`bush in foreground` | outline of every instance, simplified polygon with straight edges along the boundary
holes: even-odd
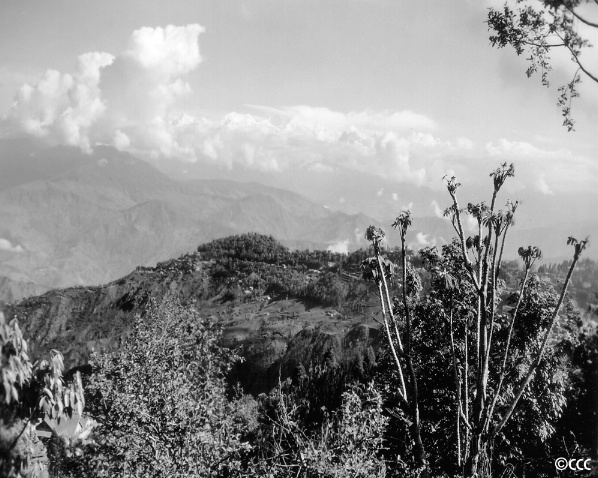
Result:
[[[99,424],[95,434],[97,446],[88,462],[90,475],[101,477],[134,476],[154,477],[173,476],[228,476],[240,470],[242,454],[250,447],[241,440],[247,430],[249,421],[243,414],[248,407],[246,403],[227,400],[225,375],[239,358],[229,350],[218,346],[219,332],[193,310],[167,300],[162,305],[152,304],[145,318],[137,317],[132,334],[118,351],[100,355],[93,355],[91,363],[94,370],[87,388],[90,412]]]

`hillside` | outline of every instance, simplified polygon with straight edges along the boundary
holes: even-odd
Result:
[[[64,353],[67,367],[85,364],[92,349],[103,350],[116,347],[127,337],[134,315],[143,312],[149,300],[160,302],[167,297],[174,297],[224,327],[223,344],[238,349],[246,360],[234,373],[246,389],[256,393],[269,390],[280,376],[291,376],[300,363],[306,367],[327,357],[346,367],[360,366],[364,356],[372,356],[371,347],[376,349],[380,340],[378,324],[363,312],[370,307],[375,311],[376,298],[356,275],[356,265],[363,255],[363,250],[344,259],[341,255],[323,251],[291,251],[269,236],[243,235],[219,240],[200,246],[198,252],[160,263],[155,267],[139,267],[125,277],[102,286],[84,286],[50,291],[40,296],[26,299],[8,309],[8,317],[17,316],[24,332],[31,341],[31,352],[34,357],[56,348]]]
[[[292,376],[298,367],[331,360],[349,370],[361,370],[366,357],[374,357],[381,340],[378,300],[372,286],[361,279],[360,264],[370,253],[362,249],[347,255],[319,250],[290,250],[272,237],[256,234],[241,234],[201,244],[195,252],[159,263],[154,267],[140,266],[126,276],[102,286],[82,286],[50,291],[7,307],[8,317],[18,317],[25,334],[30,340],[32,357],[40,356],[52,349],[62,350],[68,368],[87,363],[90,352],[116,348],[127,338],[135,314],[145,314],[146,306],[152,301],[158,304],[172,297],[223,327],[223,344],[238,350],[246,361],[235,369],[232,380],[241,382],[245,389],[254,393],[266,392],[282,377]],[[587,317],[595,320],[595,300],[590,292],[596,288],[596,263],[584,259],[571,285],[571,296]],[[504,298],[517,289],[520,273],[516,262],[507,261],[501,274],[507,285]],[[547,286],[558,288],[567,263],[557,266],[539,268],[540,277]],[[425,288],[429,275],[421,267],[421,260],[412,255],[412,262],[420,270]],[[390,259],[398,263],[397,251],[390,251]]]

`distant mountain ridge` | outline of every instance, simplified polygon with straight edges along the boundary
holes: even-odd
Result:
[[[353,216],[334,212],[295,193],[254,183],[241,183],[223,180],[198,180],[182,181],[169,178],[148,163],[109,147],[96,147],[92,155],[78,154],[80,162],[73,161],[77,151],[63,146],[49,149],[32,148],[30,155],[19,151],[19,143],[1,148],[0,167],[18,177],[13,187],[5,179],[0,185],[0,236],[11,248],[0,249],[0,276],[49,288],[104,283],[122,276],[137,266],[150,265],[196,248],[198,244],[232,234],[247,232],[270,234],[280,240],[305,247],[326,249],[329,245],[348,239],[353,250],[360,245],[355,238],[355,228],[365,229],[372,220],[362,215]],[[16,155],[21,167],[18,175],[11,154]],[[43,170],[37,169],[38,164],[44,164]]]
[[[223,179],[178,180],[167,176],[149,163],[107,146],[96,146],[92,154],[84,154],[76,148],[61,146],[50,148],[29,139],[0,140],[0,277],[11,281],[10,293],[0,290],[0,296],[18,300],[33,290],[38,292],[52,288],[105,283],[125,275],[137,266],[148,266],[196,249],[198,244],[229,235],[250,232],[270,234],[287,246],[294,248],[352,250],[367,246],[364,236],[365,229],[371,224],[385,227],[391,247],[398,244],[397,236],[389,226],[361,213],[350,214],[332,209],[294,192],[253,182],[236,182]],[[548,259],[554,261],[570,257],[565,244],[568,234],[598,234],[598,224],[591,221],[572,228],[568,226],[534,228],[532,224],[513,227],[505,256],[513,259],[519,246],[539,245]],[[443,245],[455,235],[447,219],[432,217],[414,217],[408,240],[409,246],[416,250],[427,245]],[[590,247],[589,256],[595,255]]]

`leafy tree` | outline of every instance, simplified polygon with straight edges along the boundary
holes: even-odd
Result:
[[[342,282],[338,275],[326,272],[328,273],[321,274],[317,281],[311,282],[307,287],[305,293],[306,297],[317,301],[323,304],[335,306],[340,306],[347,295],[347,291],[348,287]]]
[[[592,46],[587,38],[579,33],[579,26],[590,29],[598,27],[598,11],[595,0],[543,0],[539,1],[517,0],[517,8],[512,8],[507,2],[501,10],[490,7],[487,22],[492,33],[490,37],[491,44],[499,48],[509,45],[513,47],[518,55],[525,53],[530,64],[526,72],[528,78],[539,71],[543,85],[549,86],[548,74],[551,70],[550,55],[554,49],[567,49],[576,68],[571,81],[560,87],[558,105],[561,109],[564,119],[563,125],[570,131],[574,129],[574,121],[571,116],[571,105],[572,99],[579,96],[578,86],[583,76],[598,84],[598,71],[592,69],[582,58],[583,51]]]
[[[3,315],[0,311],[0,333],[2,385],[0,389],[0,475],[5,477],[40,476],[44,471],[44,466],[39,462],[32,462],[33,447],[43,448],[36,441],[35,426],[45,416],[59,419],[77,413],[81,415],[84,404],[83,390],[80,374],[77,372],[72,383],[66,385],[63,379],[63,357],[60,352],[52,350],[50,360],[36,361],[33,365],[29,359],[27,342],[23,337],[16,319],[7,324]]]
[[[574,350],[572,366],[578,371],[567,398],[571,405],[567,408],[561,422],[568,426],[582,449],[583,456],[591,454],[593,459],[598,459],[598,366],[598,330],[595,326],[592,330],[586,331],[580,338],[580,345]]]
[[[330,478],[343,478],[349,476],[359,478],[382,478],[387,475],[384,461],[379,455],[381,450],[384,431],[388,420],[383,413],[382,396],[371,383],[367,385],[356,386],[343,393],[341,406],[324,420],[320,429],[308,430],[301,424],[303,412],[296,396],[286,391],[282,384],[269,395],[261,397],[260,414],[261,428],[255,441],[257,456],[252,469],[257,476],[280,477],[294,477],[298,476]]]
[[[574,255],[560,295],[550,300],[529,302],[532,292],[538,288],[537,281],[530,279],[530,271],[542,252],[531,246],[518,250],[525,267],[519,290],[514,296],[510,317],[499,309],[505,285],[499,278],[506,236],[511,226],[518,203],[507,202],[507,210],[496,210],[497,196],[505,181],[514,175],[514,167],[504,164],[491,173],[494,185],[490,203],[469,204],[463,210],[459,205],[456,193],[460,185],[454,176],[445,182],[453,203],[445,212],[453,224],[457,237],[453,244],[444,248],[442,257],[432,250],[423,251],[422,258],[432,272],[432,291],[422,299],[417,298],[422,284],[402,253],[401,299],[390,300],[389,284],[395,274],[395,265],[382,254],[381,245],[384,232],[370,226],[365,237],[373,243],[375,256],[363,262],[364,277],[374,280],[378,286],[384,326],[398,381],[396,386],[400,412],[411,425],[415,465],[421,469],[427,464],[422,437],[429,427],[431,437],[445,418],[432,427],[420,421],[419,412],[424,407],[429,420],[435,407],[454,398],[454,445],[457,468],[465,477],[490,475],[492,450],[496,441],[503,442],[511,430],[505,427],[517,408],[524,409],[529,403],[529,392],[534,386],[534,377],[539,374],[543,380],[559,367],[558,353],[552,364],[555,344],[553,331],[575,266],[587,243],[570,237],[567,243],[575,247]],[[471,215],[478,224],[474,236],[466,236],[462,224],[463,214]],[[410,224],[409,211],[403,211],[392,226],[399,227],[403,239]],[[534,410],[553,410],[556,417],[562,412],[563,404],[553,403],[549,405],[536,404]],[[563,379],[554,382],[554,396],[562,395]],[[427,394],[419,394],[418,377],[423,377]],[[453,392],[447,394],[447,378],[452,376]],[[434,333],[445,339],[445,343],[429,337]],[[438,318],[446,322],[446,329],[438,328]]]
[[[367,280],[373,280],[378,287],[385,332],[398,374],[399,384],[398,396],[400,400],[402,410],[407,416],[412,425],[411,429],[415,445],[414,457],[417,468],[423,468],[426,464],[426,454],[421,436],[421,426],[419,410],[419,397],[417,380],[411,351],[412,339],[411,316],[411,304],[422,287],[412,269],[408,271],[405,244],[406,233],[411,223],[411,216],[410,211],[403,211],[392,225],[400,230],[402,251],[401,258],[402,264],[402,303],[395,309],[402,311],[405,320],[404,327],[404,334],[401,333],[399,321],[395,313],[394,303],[390,295],[389,281],[395,273],[395,264],[382,255],[382,246],[385,235],[384,230],[371,226],[367,229],[365,238],[373,244],[374,257],[365,260],[362,264],[363,277]],[[408,377],[408,382],[404,377],[404,370]]]
[[[239,360],[233,352],[218,345],[220,331],[201,318],[194,309],[184,308],[169,299],[161,304],[152,303],[144,318],[137,316],[132,334],[118,351],[100,355],[94,354],[91,361],[93,371],[87,388],[90,414],[99,422],[95,435],[98,445],[95,451],[89,475],[101,477],[134,476],[228,476],[240,469],[242,454],[248,447],[241,439],[243,434],[248,431],[247,402],[228,400],[225,377],[233,364]]]

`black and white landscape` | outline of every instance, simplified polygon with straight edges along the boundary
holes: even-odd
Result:
[[[591,476],[598,460],[598,220],[598,54],[589,44],[598,42],[598,8],[595,1],[477,1],[301,0],[80,2],[10,0],[0,4],[0,335],[2,354],[0,397],[0,477],[156,476],[387,477]]]

